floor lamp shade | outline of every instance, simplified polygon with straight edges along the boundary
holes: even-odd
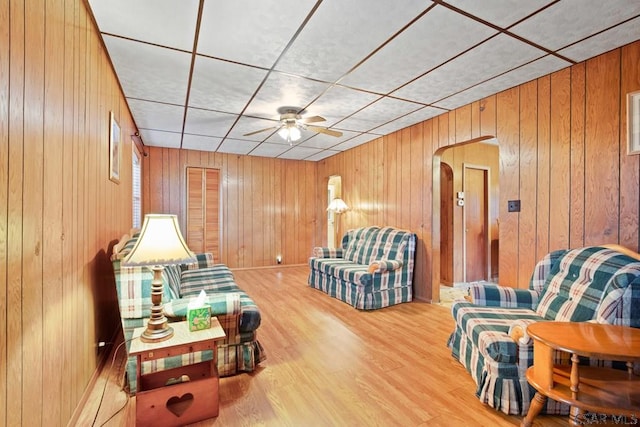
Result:
[[[151,315],[146,329],[141,336],[141,340],[148,342],[161,341],[170,338],[173,334],[173,329],[169,326],[163,311],[162,297],[163,291],[162,273],[165,265],[189,263],[195,262],[196,258],[193,252],[189,250],[182,236],[176,215],[149,214],[145,216],[139,238],[129,254],[122,261],[122,266],[150,266],[154,273],[154,277],[151,286]]]

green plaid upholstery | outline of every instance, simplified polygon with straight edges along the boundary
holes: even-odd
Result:
[[[568,251],[552,268],[539,302],[536,311],[540,316],[550,320],[567,321],[586,321],[594,318],[603,298],[611,291],[624,289],[635,279],[640,276],[640,264],[633,259],[608,248],[596,247],[590,247],[583,249]],[[620,300],[615,299],[612,304]]]
[[[234,293],[239,296],[240,304],[240,315],[239,330],[242,332],[250,332],[256,330],[259,326],[261,322],[261,317],[259,309],[251,298],[237,286],[230,271],[223,264],[219,264],[213,267],[196,270],[187,270],[182,272],[181,281],[181,294],[184,299],[197,296],[201,289],[205,291],[209,298],[218,294]]]
[[[476,305],[491,307],[516,308],[525,308],[532,309],[537,305],[539,292],[528,290],[512,288],[494,285],[483,285],[474,283],[469,286],[469,294]]]
[[[448,341],[452,354],[469,372],[477,385],[476,394],[482,402],[507,414],[526,415],[535,391],[526,381],[526,370],[533,364],[533,343],[526,333],[526,326],[534,322],[551,320],[568,321],[590,321],[639,327],[640,318],[640,262],[606,247],[588,247],[571,250],[554,251],[540,260],[534,269],[528,291],[492,285],[487,286],[473,285],[469,288],[473,303],[461,300],[453,302],[452,313],[456,326]],[[567,414],[569,409],[567,405],[549,399],[543,411],[552,414]],[[519,325],[526,334],[516,342],[510,336],[511,329]],[[557,364],[569,364],[568,352],[555,352]],[[581,359],[583,364],[602,365],[603,361],[595,359]],[[603,363],[624,369],[624,364]]]
[[[309,260],[310,270],[308,281],[309,285],[362,310],[376,309],[412,300],[412,286],[416,236],[410,232],[390,227],[366,227],[347,231],[342,240],[342,249],[314,248],[313,255]]]
[[[180,268],[182,271],[190,269],[195,270],[203,268],[213,267],[215,265],[212,253],[201,253],[196,255],[196,262],[189,264],[180,264]]]
[[[220,376],[228,376],[243,372],[252,372],[266,357],[264,351],[257,339],[257,329],[260,324],[260,313],[256,305],[247,294],[240,289],[234,281],[232,272],[223,264],[214,264],[212,254],[197,254],[195,264],[165,267],[163,274],[163,295],[164,311],[170,322],[184,320],[191,297],[196,295],[205,288],[212,311],[212,316],[216,316],[226,334],[225,340],[218,341],[217,352],[217,367]],[[150,313],[151,301],[150,290],[153,273],[148,267],[123,267],[120,260],[131,250],[138,236],[134,236],[123,247],[120,252],[112,255],[112,261],[124,334],[129,349],[134,329],[145,326]],[[212,351],[204,351],[142,363],[142,374],[174,368],[193,363],[210,360],[213,356]],[[127,371],[130,393],[136,394],[136,357],[128,357]]]
[[[319,247],[315,247],[313,251],[313,256],[320,258],[343,258],[343,254],[344,252],[343,248],[333,248]]]

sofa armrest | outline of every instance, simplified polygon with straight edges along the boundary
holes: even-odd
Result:
[[[338,248],[318,247],[313,248],[313,256],[317,258],[343,258],[343,248]]]
[[[392,260],[380,260],[371,262],[368,267],[368,272],[371,274],[378,273],[382,273],[386,271],[391,271],[396,270],[402,267],[403,265],[402,261]]]
[[[476,284],[472,284],[469,289],[469,294],[472,298],[472,302],[477,305],[510,308],[524,308],[533,309],[538,302],[539,294],[535,291],[527,289],[519,289],[496,285]]]
[[[209,305],[211,308],[211,316],[235,315],[240,316],[241,310],[241,306],[240,293],[236,292],[227,292],[223,293],[208,294]],[[172,318],[182,318],[187,316],[188,305],[191,299],[190,297],[175,299],[164,305],[164,312],[167,317]]]

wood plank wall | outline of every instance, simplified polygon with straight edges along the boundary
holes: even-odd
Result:
[[[439,266],[439,248],[432,246],[432,156],[438,148],[486,135],[496,136],[500,147],[499,256],[500,284],[525,288],[536,261],[549,251],[561,248],[603,243],[618,243],[635,250],[639,247],[639,190],[640,156],[626,155],[626,93],[640,89],[640,40],[584,62],[481,100],[319,162],[318,187],[325,188],[329,175],[341,175],[343,179],[343,199],[352,209],[341,216],[343,229],[372,224],[391,225],[414,230],[419,236],[416,269],[416,297],[426,300],[438,299],[438,286],[432,286],[433,266]],[[507,200],[522,200],[521,213],[507,213]],[[324,204],[325,194],[319,194],[318,205]],[[322,219],[320,230],[326,229],[326,219]]]
[[[82,0],[11,0],[0,2],[0,312],[0,426],[67,425],[95,371],[100,358],[96,342],[109,341],[120,322],[108,254],[109,244],[131,225],[131,170],[123,167],[120,185],[110,182],[108,172],[108,111],[114,111],[125,136],[133,133],[133,122],[92,20]],[[131,141],[124,137],[122,165],[131,165]]]
[[[189,150],[146,147],[147,156],[143,157],[143,213],[170,213],[178,216],[182,230],[186,230],[186,167],[214,168],[220,170],[221,241],[219,262],[223,262],[231,268],[258,267],[276,265],[276,256],[281,255],[283,264],[304,264],[317,244],[318,232],[316,203],[317,199],[317,166],[314,162],[298,161]]]

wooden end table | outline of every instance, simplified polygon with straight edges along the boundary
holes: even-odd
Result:
[[[217,416],[219,412],[217,358],[216,340],[224,339],[225,333],[215,316],[211,321],[211,329],[190,332],[186,321],[173,323],[174,335],[169,339],[155,343],[145,343],[138,338],[146,328],[135,328],[129,354],[137,358],[136,425],[143,426],[149,425],[178,426]],[[141,371],[142,363],[172,356],[177,356],[205,350],[213,350],[213,357],[211,361],[200,362],[142,375]]]
[[[520,426],[529,427],[546,403],[548,397],[571,405],[569,424],[573,426],[585,425],[583,417],[586,411],[599,415],[609,415],[618,420],[640,418],[640,377],[633,374],[633,362],[640,361],[640,329],[628,327],[590,323],[566,322],[539,322],[528,326],[527,331],[534,341],[534,363],[527,371],[527,380],[537,391],[526,416]],[[626,361],[627,371],[601,367],[579,366],[579,356],[593,357],[604,360]],[[571,365],[554,365],[554,350],[571,353]]]

